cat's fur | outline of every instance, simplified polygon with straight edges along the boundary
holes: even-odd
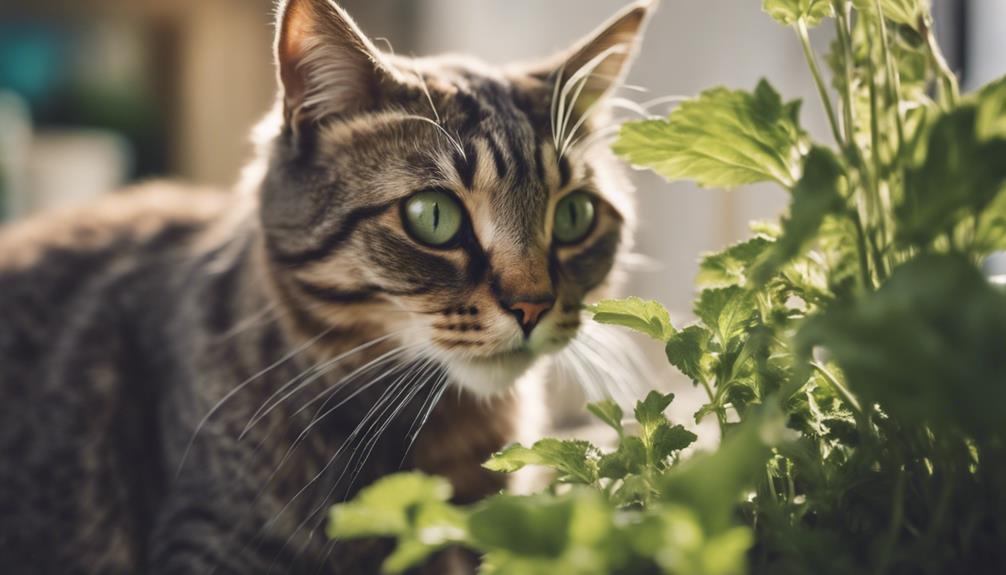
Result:
[[[113,196],[92,206],[16,224],[0,232],[0,572],[20,574],[145,574],[376,573],[388,542],[327,542],[323,526],[325,507],[401,466],[448,476],[458,501],[473,501],[500,488],[503,480],[478,465],[514,435],[514,382],[541,355],[559,348],[577,333],[581,302],[602,287],[627,244],[633,209],[628,189],[606,147],[574,144],[556,153],[553,95],[569,96],[567,130],[617,83],[634,48],[648,7],[637,4],[569,52],[544,64],[497,69],[461,58],[406,59],[378,52],[343,11],[327,0],[292,0],[279,6],[277,56],[281,91],[277,108],[261,129],[260,158],[248,171],[243,193],[228,194],[154,187]],[[458,245],[447,250],[421,247],[404,232],[398,207],[407,195],[434,186],[458,195],[470,218]],[[577,245],[560,247],[550,242],[554,203],[570,190],[587,190],[597,196],[598,220],[589,236]],[[555,302],[526,338],[514,303],[551,299]],[[428,571],[469,570],[474,563],[464,555],[441,555]],[[577,94],[563,89],[584,66],[593,71]],[[576,133],[580,137],[597,128],[593,116]]]

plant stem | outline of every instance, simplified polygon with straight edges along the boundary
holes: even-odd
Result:
[[[831,373],[821,364],[815,361],[811,361],[810,364],[814,369],[820,373],[839,394],[842,398],[856,413],[861,415],[863,413],[862,408],[857,398]]]
[[[875,7],[878,17],[878,26],[881,39],[883,56],[887,79],[887,92],[889,103],[894,106],[898,143],[898,155],[903,154],[905,139],[904,126],[900,102],[900,77],[892,58],[883,10],[880,0],[874,0]]]
[[[852,218],[857,234],[857,252],[859,260],[862,286],[864,290],[873,290],[873,284],[866,243],[865,233],[861,218],[858,210],[852,210],[853,217]]]
[[[941,103],[946,110],[957,106],[960,97],[957,77],[950,68],[932,30],[931,16],[928,12],[919,18],[919,25],[920,31],[926,43],[927,51],[934,66],[941,76]]]
[[[813,77],[828,118],[831,129],[836,142],[841,146],[844,146],[844,142],[835,113],[833,105],[810,43],[809,35],[806,23],[802,17],[794,25],[797,34],[801,42],[805,57]]]
[[[904,513],[904,500],[907,476],[904,467],[899,464],[897,472],[892,500],[891,520],[876,568],[876,573],[879,575],[887,571],[887,567],[890,561],[890,557],[897,540],[902,525]]]

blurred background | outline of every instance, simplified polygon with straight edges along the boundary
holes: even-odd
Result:
[[[138,180],[165,177],[201,184],[231,186],[249,155],[248,130],[265,113],[276,92],[271,57],[273,0],[6,0],[0,8],[0,217],[11,219],[111,191]],[[636,87],[620,94],[640,102],[667,95],[692,95],[715,84],[749,89],[765,76],[788,98],[804,98],[803,124],[822,142],[830,139],[797,39],[760,12],[761,0],[664,0],[649,27],[642,52],[627,82]],[[543,56],[564,47],[596,27],[626,2],[617,0],[341,0],[372,38],[385,38],[399,54],[427,54],[450,51],[467,52],[494,63]],[[669,185],[645,173],[635,173],[642,215],[636,251],[653,260],[634,272],[624,292],[663,301],[680,322],[688,318],[698,255],[746,237],[748,220],[776,216],[785,205],[784,193],[762,186],[730,192],[700,190],[688,184]],[[975,86],[1006,73],[1006,0],[936,0],[934,8],[940,40],[965,86]],[[815,31],[814,42],[824,51],[832,38],[828,26]]]

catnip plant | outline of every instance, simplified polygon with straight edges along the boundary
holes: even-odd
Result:
[[[632,164],[655,171],[670,181],[688,180],[713,189],[771,181],[790,193],[789,212],[776,223],[753,223],[751,238],[701,259],[693,325],[674,326],[660,303],[633,298],[604,301],[588,308],[595,320],[640,331],[663,344],[667,359],[707,395],[694,420],[716,419],[723,439],[714,451],[682,457],[696,435],[663,415],[674,396],[653,392],[635,406],[630,434],[621,408],[609,401],[588,408],[619,436],[616,449],[605,452],[585,441],[544,439],[530,446],[511,445],[484,464],[490,469],[509,473],[533,464],[554,470],[554,483],[531,497],[503,493],[470,507],[453,506],[447,480],[415,473],[392,475],[364,489],[354,500],[332,507],[328,533],[333,538],[390,537],[398,541],[383,570],[399,574],[447,546],[460,545],[483,554],[482,574],[507,574],[968,573],[996,572],[1006,561],[1006,295],[984,278],[979,268],[987,255],[1006,248],[1006,78],[963,96],[935,40],[926,0],[763,0],[764,12],[793,32],[802,49],[828,120],[833,142],[814,142],[799,124],[801,101],[785,101],[767,80],[750,91],[716,87],[678,105],[666,119],[625,122],[613,149]],[[833,25],[836,39],[823,59],[811,47],[809,29]]]

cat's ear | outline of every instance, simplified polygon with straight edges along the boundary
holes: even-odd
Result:
[[[293,127],[334,115],[345,115],[364,110],[376,104],[381,86],[393,78],[393,71],[382,59],[382,55],[343,9],[330,0],[283,0],[279,6],[275,48],[276,60],[286,122]]]
[[[639,48],[644,27],[657,4],[656,0],[642,0],[626,7],[592,33],[579,41],[572,48],[550,58],[536,66],[531,74],[556,86],[556,97],[563,98],[570,104],[574,115],[585,113],[593,104],[607,96],[622,83]]]

